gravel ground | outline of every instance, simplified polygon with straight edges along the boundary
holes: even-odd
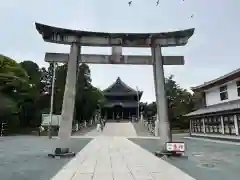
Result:
[[[198,180],[240,180],[240,174],[239,172],[240,168],[240,145],[228,144],[223,144],[212,142],[208,142],[200,140],[184,139],[180,136],[174,136],[173,138],[176,140],[185,142],[187,146],[187,150],[186,155],[189,158],[172,158],[166,160],[169,162],[190,175]],[[156,152],[159,148],[158,139],[142,139],[132,138],[128,139],[145,149],[151,152]]]
[[[52,177],[67,163],[72,159],[70,158],[54,159],[47,157],[47,154],[53,150],[53,143],[56,142],[56,139],[48,140],[47,137],[27,136],[14,136],[10,137],[0,137],[0,179],[3,180],[48,180]],[[72,151],[77,152],[81,151],[81,149],[85,147],[91,140],[90,138],[79,138],[75,139],[71,139],[69,144]]]

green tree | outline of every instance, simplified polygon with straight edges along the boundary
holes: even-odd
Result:
[[[193,98],[192,94],[185,89],[181,88],[176,82],[173,75],[172,75],[165,79],[165,87],[167,99],[168,107],[168,114],[171,128],[187,128],[188,124],[187,119],[182,115],[184,115],[193,110],[194,106]],[[149,118],[157,113],[157,107],[155,102],[152,103],[147,105],[145,112],[145,113]]]
[[[89,121],[95,113],[96,109],[104,103],[104,98],[100,90],[92,86],[91,81],[91,73],[89,67],[84,63],[80,65],[78,73],[77,85],[76,100],[75,107],[76,105],[75,115],[77,121],[79,122],[83,122],[84,120]]]
[[[152,103],[146,105],[146,108],[145,106],[143,113],[144,111],[144,115],[147,119],[148,118],[155,116],[157,113],[157,109],[156,102],[152,102]]]
[[[80,122],[87,121],[91,119],[99,105],[104,104],[104,98],[100,90],[91,85],[91,73],[88,65],[83,63],[78,67],[76,87],[75,110],[75,119]],[[67,64],[63,64],[56,68],[56,75],[54,93],[54,105],[53,114],[61,114],[63,98],[64,94],[66,80],[67,70]],[[41,69],[42,76],[41,80],[43,88],[43,94],[41,100],[45,102],[40,104],[46,104],[44,110],[45,113],[49,113],[50,102],[52,78],[53,70],[53,66],[51,63],[48,69]]]
[[[28,94],[29,86],[29,79],[26,71],[17,63],[12,59],[8,57],[4,56],[0,56],[0,97],[1,105],[0,109],[1,113],[0,118],[1,121],[6,121],[8,127],[8,131],[12,131],[12,129],[15,129],[18,125],[20,120],[19,117],[19,113],[21,113],[22,101],[23,103],[25,98]]]
[[[47,68],[41,68],[35,63],[31,61],[24,61],[18,64],[17,62],[12,59],[5,56],[0,56],[0,102],[1,100],[0,109],[0,121],[6,121],[8,124],[9,132],[30,127],[37,127],[41,122],[41,113],[49,113],[53,73],[53,63]],[[84,120],[90,120],[98,108],[104,104],[104,97],[101,91],[91,84],[91,72],[87,64],[81,64],[78,69],[77,78],[77,87],[75,109],[75,117],[80,123]],[[67,64],[57,66],[54,92],[54,114],[61,114],[64,91],[67,72]]]
[[[21,121],[23,127],[32,127],[39,126],[41,122],[41,108],[39,107],[40,101],[39,103],[41,96],[40,97],[41,85],[41,73],[39,68],[37,64],[31,61],[24,61],[20,63],[20,65],[27,73],[29,80],[29,86],[28,95],[29,96],[25,97],[24,102],[22,102],[21,108],[22,108],[20,116],[24,121]]]

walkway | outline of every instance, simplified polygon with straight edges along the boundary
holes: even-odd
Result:
[[[68,164],[51,180],[117,180],[173,180],[177,179],[186,180],[194,180],[192,178],[175,167],[171,165],[163,160],[158,158],[153,155],[125,138],[121,137],[107,137],[99,136],[93,140]]]
[[[137,134],[133,125],[131,122],[122,122],[116,123],[112,122],[110,123],[106,123],[106,127],[105,125],[103,132],[97,132],[96,129],[94,129],[88,133],[85,134],[85,136],[97,136],[101,135],[110,136],[122,136],[127,137],[131,136],[132,137],[137,136]]]
[[[57,175],[51,179],[54,180],[123,180],[173,180],[177,179],[186,180],[194,180],[194,179],[171,164],[161,159],[156,157],[151,153],[143,149],[139,146],[128,140],[125,136],[136,136],[135,129],[131,123],[108,123],[102,133],[97,132],[94,130],[87,134],[87,136],[96,136],[82,151],[77,154],[75,158],[70,161]]]

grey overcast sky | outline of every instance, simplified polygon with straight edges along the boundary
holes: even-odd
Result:
[[[239,44],[240,40],[240,27],[238,18],[240,17],[240,0],[160,0],[159,6],[156,6],[156,0],[133,0],[131,7],[128,6],[128,0],[43,0],[39,1],[35,0],[0,0],[0,53],[13,58],[18,61],[31,60],[36,62],[40,67],[49,65],[44,62],[44,55],[46,51],[51,52],[69,52],[69,47],[67,46],[45,43],[35,29],[34,22],[39,22],[60,27],[85,30],[97,31],[120,32],[157,32],[178,30],[188,28],[196,28],[194,36],[192,37],[187,46],[176,48],[165,48],[163,51],[164,55],[184,55],[186,63],[184,66],[165,67],[165,76],[173,74],[176,80],[182,87],[187,88],[197,85],[229,72],[240,67],[239,52],[240,48]],[[134,88],[137,86],[144,91],[142,101],[151,101],[155,100],[154,92],[152,66],[95,65],[90,65],[93,84],[101,89],[105,88],[115,81],[118,76],[126,83]],[[150,49],[123,48],[124,54],[137,54],[150,55]],[[84,47],[82,53],[105,53],[110,54],[110,48],[90,48]],[[192,19],[189,17],[194,14]]]

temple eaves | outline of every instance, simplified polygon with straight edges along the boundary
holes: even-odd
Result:
[[[119,94],[117,95],[136,94],[136,96],[139,92],[139,96],[141,96],[143,92],[144,91],[138,91],[138,92],[134,89],[132,88],[122,81],[120,77],[118,77],[115,82],[105,89],[103,91],[104,94],[107,95],[114,94],[116,95]],[[117,92],[116,90],[117,88]]]
[[[73,42],[78,43],[83,46],[111,46],[134,47],[147,47],[152,46],[153,42],[162,46],[162,47],[175,46],[182,46],[187,44],[188,40],[194,33],[194,28],[190,29],[183,30],[171,32],[155,33],[117,33],[95,32],[87,31],[73,30],[55,27],[38,23],[35,23],[37,31],[41,34],[44,41],[53,43],[64,44],[72,44]]]

